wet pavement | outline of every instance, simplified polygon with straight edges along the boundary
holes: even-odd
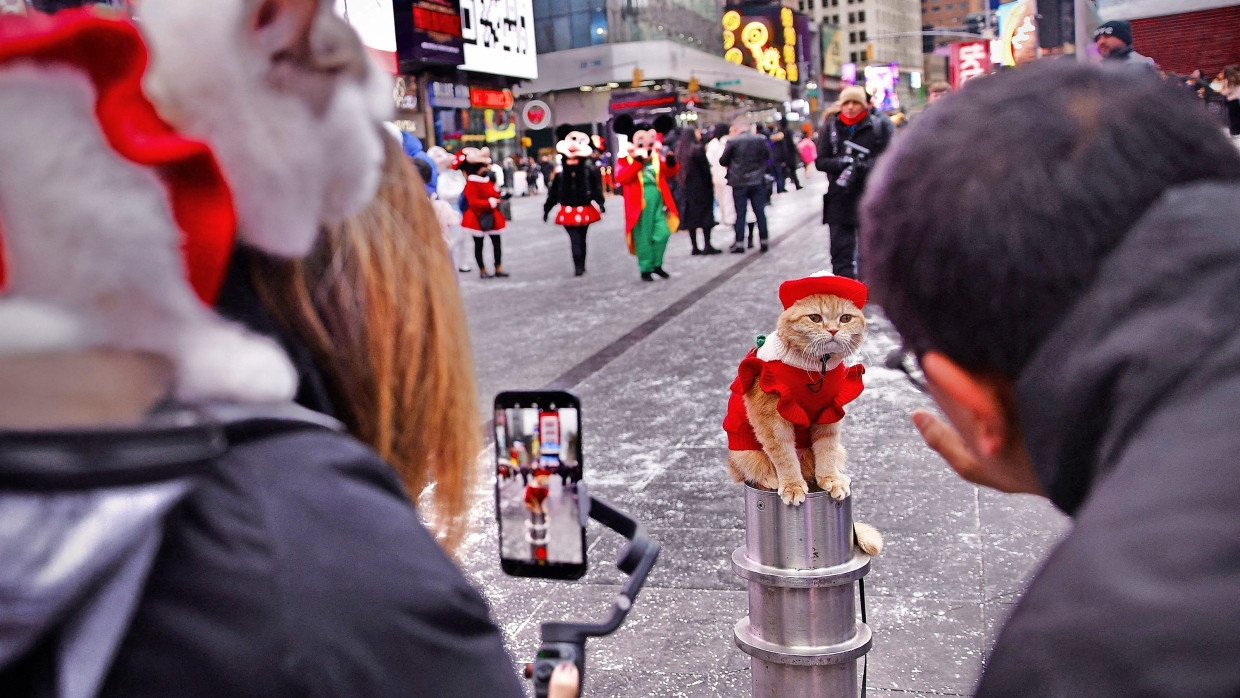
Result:
[[[541,196],[513,199],[514,220],[503,234],[505,279],[478,279],[477,273],[460,275],[472,336],[482,422],[497,391],[561,387],[580,396],[585,478],[593,494],[640,519],[662,546],[661,556],[626,623],[616,634],[588,642],[586,696],[748,696],[750,659],[733,644],[733,625],[748,612],[745,585],[730,570],[729,554],[744,541],[743,492],[725,473],[726,439],[720,426],[737,364],[759,334],[770,332],[781,309],[775,293],[780,282],[829,267],[827,230],[819,222],[825,179],[816,173],[804,191],[777,195],[770,208],[771,251],[691,257],[687,234],[672,235],[664,265],[673,278],[644,284],[624,245],[622,200],[609,197],[603,221],[590,228],[587,274],[574,278],[567,236],[562,228],[541,222]],[[868,696],[896,697],[969,695],[996,632],[1042,557],[1068,526],[1065,519],[1039,498],[997,494],[963,482],[920,442],[908,416],[929,400],[881,361],[899,340],[878,309],[866,308],[870,331],[861,352],[867,391],[849,406],[843,427],[856,519],[877,526],[887,543],[865,580],[873,647],[868,656]],[[593,522],[588,532],[590,570],[580,582],[513,579],[499,571],[493,498],[489,481],[479,486],[473,533],[461,552],[462,565],[488,599],[517,666],[531,659],[538,646],[538,623],[556,620],[598,621],[604,618],[624,577],[614,565],[624,539]],[[727,249],[733,232],[718,226],[714,246]]]

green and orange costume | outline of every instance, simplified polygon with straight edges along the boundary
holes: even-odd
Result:
[[[669,237],[679,226],[679,215],[667,182],[679,172],[679,165],[673,157],[671,164],[662,158],[654,158],[647,162],[625,156],[618,159],[615,169],[615,182],[622,187],[625,206],[626,237],[629,253],[637,256],[640,272],[645,275],[662,266],[664,253]]]

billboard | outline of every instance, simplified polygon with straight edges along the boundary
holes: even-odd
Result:
[[[804,39],[808,34],[808,19],[786,7],[729,7],[722,17],[724,58],[730,62],[754,68],[770,76],[791,82],[799,82],[805,59]]]
[[[996,12],[999,24],[998,29],[999,60],[1002,65],[1013,66],[1033,61],[1037,56],[1038,43],[1036,21],[1036,8],[1034,0],[1017,0],[1000,5]]]
[[[396,31],[396,25],[392,0],[335,0],[335,12],[343,17],[358,34],[371,57],[387,73],[398,74]]]
[[[532,0],[460,0],[461,35],[464,41],[463,49],[464,61],[460,68],[469,71],[531,79],[537,78],[537,61],[535,45],[533,7]]]
[[[822,58],[822,74],[826,76],[841,76],[843,68],[842,34],[838,26],[823,22],[820,26],[820,35]]]
[[[398,52],[401,64],[458,66],[463,60],[463,41],[460,14],[460,3],[456,0],[394,0]]]
[[[895,63],[888,65],[872,65],[864,67],[865,89],[871,100],[871,104],[880,111],[895,111],[900,109],[900,103],[896,91],[899,75],[899,66]]]
[[[989,41],[985,40],[955,42],[950,45],[949,80],[953,90],[958,90],[967,80],[989,73],[991,68]]]

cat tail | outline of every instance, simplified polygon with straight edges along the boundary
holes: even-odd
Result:
[[[81,318],[56,306],[22,298],[6,298],[0,302],[0,355],[6,355],[80,349],[87,344],[87,331]]]
[[[881,551],[883,547],[883,539],[881,533],[875,528],[868,524],[857,522],[853,525],[854,534],[857,546],[863,552],[872,557],[878,555]]]

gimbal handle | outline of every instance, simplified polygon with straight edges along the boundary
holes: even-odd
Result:
[[[585,661],[584,644],[589,637],[601,637],[612,633],[620,627],[657,559],[660,548],[659,543],[648,536],[643,525],[629,515],[586,493],[584,483],[579,483],[579,499],[583,524],[588,516],[630,540],[616,564],[617,568],[629,575],[612,605],[610,616],[603,623],[548,622],[540,625],[540,634],[542,643],[532,669],[536,698],[545,698],[551,673],[561,661],[573,661],[577,666],[583,687],[585,678]]]

